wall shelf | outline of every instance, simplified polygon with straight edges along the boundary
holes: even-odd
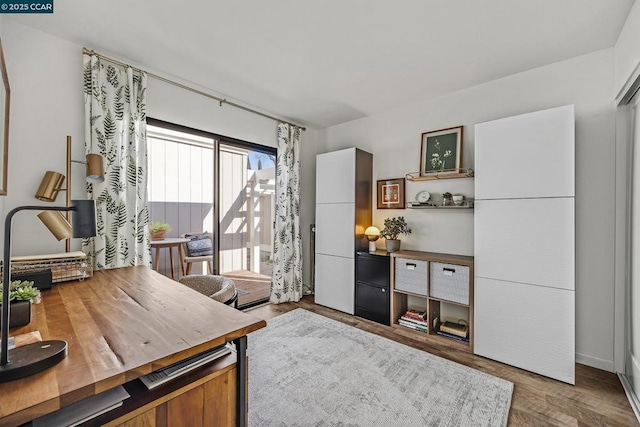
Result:
[[[453,205],[454,206],[442,206],[441,201],[439,205],[437,202],[424,204],[420,204],[419,202],[409,202],[406,207],[409,209],[454,209],[463,210],[474,209],[474,205],[473,200],[466,201],[466,199],[461,206],[457,206]]]
[[[423,181],[445,179],[470,178],[474,177],[474,173],[473,169],[469,168],[461,168],[456,170],[444,172],[438,172],[421,175],[420,172],[413,172],[406,174],[406,179],[409,181]]]

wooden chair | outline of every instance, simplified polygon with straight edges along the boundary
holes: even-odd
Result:
[[[186,242],[183,246],[183,258],[182,262],[186,267],[186,275],[190,275],[192,270],[193,263],[198,262],[207,262],[207,269],[209,274],[213,274],[213,255],[197,256],[189,256],[189,252]],[[201,236],[205,234],[211,234],[206,232],[196,232],[192,233],[187,233],[180,236],[187,239],[189,235],[190,236]]]

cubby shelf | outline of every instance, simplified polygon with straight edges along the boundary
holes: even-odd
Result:
[[[426,341],[431,341],[473,352],[473,272],[474,258],[469,256],[413,251],[399,251],[391,254],[391,325],[396,330],[407,336]],[[463,281],[467,287],[468,304],[456,302],[456,297],[452,294],[452,300],[436,297],[437,289],[432,288],[431,264],[442,266],[450,272],[455,272],[456,267],[462,267],[468,274]],[[460,314],[460,309],[469,327],[468,342],[444,336],[438,335],[439,323],[435,328],[436,318],[440,321],[444,320],[455,321],[456,319],[445,319],[450,316],[441,312],[444,306],[449,308],[445,311],[449,312],[454,309]],[[427,318],[428,332],[417,331],[406,327],[399,324],[399,318],[410,308],[427,311]],[[410,273],[409,277],[417,280],[402,286],[419,292],[413,292],[409,290],[396,288],[396,281],[397,277],[396,264],[401,261],[414,272],[419,273],[417,278],[415,273]]]

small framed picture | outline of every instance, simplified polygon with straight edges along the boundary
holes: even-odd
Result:
[[[423,176],[433,174],[457,173],[462,164],[462,148],[463,126],[459,126],[440,130],[422,133],[420,164],[420,175]]]
[[[405,178],[399,178],[400,179],[377,180],[377,209],[405,209]]]

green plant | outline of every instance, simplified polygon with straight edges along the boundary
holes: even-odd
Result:
[[[444,199],[452,199],[452,194],[450,192],[446,192],[442,194],[443,198]]]
[[[40,295],[40,291],[34,287],[34,281],[25,281],[15,280],[10,283],[9,297],[9,301],[30,301],[34,299],[38,299]],[[3,297],[0,291],[0,305],[2,303]],[[0,290],[2,289],[2,284],[0,284]]]
[[[386,239],[391,240],[396,240],[400,234],[411,234],[411,230],[408,226],[403,216],[398,217],[388,218],[384,220],[384,229],[380,232],[380,236]]]
[[[150,233],[156,233],[161,231],[165,231],[167,232],[172,230],[172,228],[169,224],[164,222],[154,221],[149,224],[149,227]]]

